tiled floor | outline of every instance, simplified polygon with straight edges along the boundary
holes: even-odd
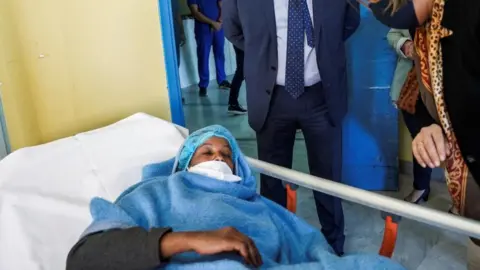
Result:
[[[402,263],[406,268],[424,270],[431,269],[438,270],[465,269],[466,253],[465,245],[467,238],[465,237],[410,220],[403,219],[400,224],[394,259]],[[199,98],[196,87],[185,89],[183,93],[186,101],[184,108],[187,126],[191,131],[212,124],[220,124],[228,128],[236,137],[245,154],[253,157],[257,156],[255,133],[249,128],[247,116],[228,116],[227,111],[228,91],[217,89],[216,84],[212,83],[206,98]],[[378,210],[373,209],[350,202],[343,202],[346,222],[346,253],[360,252],[377,253],[382,241],[384,223]],[[299,189],[298,214],[314,226],[320,227],[315,209],[312,192],[305,189]],[[432,191],[429,202],[425,206],[447,211],[450,203],[445,184],[435,180],[432,184]],[[294,169],[307,172],[306,154],[304,141],[299,133],[295,147],[294,164]],[[399,199],[410,190],[412,180],[406,176],[401,176],[401,192],[388,194]],[[242,88],[240,103],[245,104],[245,92]]]

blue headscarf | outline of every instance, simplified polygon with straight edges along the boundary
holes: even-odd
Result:
[[[196,131],[189,136],[184,143],[180,150],[178,155],[177,170],[180,171],[187,169],[196,150],[208,140],[213,137],[223,138],[227,141],[232,151],[232,159],[235,163],[237,161],[240,150],[234,138],[230,132],[225,128],[219,125],[213,125],[201,129]]]
[[[235,174],[242,178],[241,184],[249,186],[255,187],[256,183],[254,179],[248,164],[239,147],[233,135],[225,128],[219,125],[211,125],[193,132],[190,136],[188,136],[178,153],[173,168],[173,173],[180,171],[184,171],[187,169],[196,150],[208,140],[213,137],[224,138],[228,143],[232,152],[232,159],[235,170]]]

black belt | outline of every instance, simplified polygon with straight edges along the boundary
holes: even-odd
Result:
[[[316,83],[313,85],[304,87],[305,92],[306,92],[312,89],[316,89],[323,88],[323,84],[321,80],[320,82]],[[285,86],[281,85],[275,85],[275,89],[284,90],[285,90]]]

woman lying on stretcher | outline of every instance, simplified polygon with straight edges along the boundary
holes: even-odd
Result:
[[[87,269],[91,270],[126,269],[249,269],[253,267],[280,269],[405,269],[393,261],[376,255],[353,255],[338,257],[318,230],[286,210],[256,193],[256,181],[234,138],[224,127],[210,126],[194,133],[188,137],[176,158],[162,163],[146,166],[142,181],[126,190],[114,203],[98,198],[93,199],[91,203],[92,224],[88,227],[79,241],[71,250],[67,260],[67,270]]]

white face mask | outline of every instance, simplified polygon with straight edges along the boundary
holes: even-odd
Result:
[[[198,174],[217,179],[217,180],[229,182],[237,182],[242,179],[238,176],[233,174],[231,169],[225,162],[212,160],[214,161],[206,161],[191,167],[187,171]]]

